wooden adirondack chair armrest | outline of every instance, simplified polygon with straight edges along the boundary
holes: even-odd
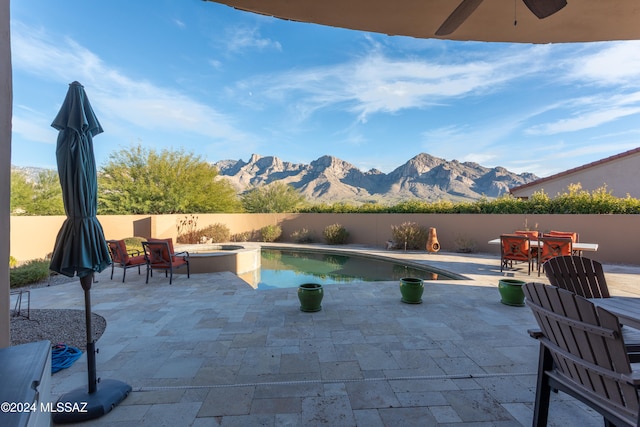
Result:
[[[631,373],[627,374],[622,374],[621,377],[629,383],[637,387],[640,387],[640,370],[633,370]]]
[[[527,331],[532,338],[539,339],[544,336],[541,330],[537,329],[530,329]]]

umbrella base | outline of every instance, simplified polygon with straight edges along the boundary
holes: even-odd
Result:
[[[55,423],[74,423],[98,418],[109,412],[128,396],[132,388],[128,384],[115,380],[106,379],[99,382],[97,386],[97,390],[93,393],[89,394],[86,387],[79,388],[71,391],[63,395],[59,398],[52,414],[52,421]]]

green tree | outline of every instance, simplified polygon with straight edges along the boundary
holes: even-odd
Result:
[[[62,190],[57,172],[52,170],[47,170],[40,172],[34,186],[35,196],[33,202],[33,209],[35,214],[40,215],[65,215]]]
[[[29,214],[32,210],[32,206],[34,195],[34,189],[32,184],[27,179],[26,175],[17,171],[11,171],[11,186],[10,209],[11,214],[15,215],[24,214]]]
[[[241,211],[241,205],[234,189],[229,182],[218,178],[218,172],[216,168],[199,157],[181,150],[176,151],[166,150],[158,151],[146,149],[138,145],[130,149],[119,151],[111,154],[108,162],[99,172],[99,214],[175,214],[229,212]]]
[[[289,185],[280,182],[276,182],[268,185],[254,188],[244,193],[241,197],[243,207],[247,212],[254,213],[271,213],[294,212],[298,210],[305,202],[305,197]]]
[[[64,215],[64,207],[62,197],[62,192],[57,173],[52,170],[47,170],[39,173],[35,181],[30,182],[26,175],[17,171],[12,171],[11,176],[11,194],[10,209],[12,214],[17,215]]]

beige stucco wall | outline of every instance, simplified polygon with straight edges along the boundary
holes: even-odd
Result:
[[[542,231],[558,230],[579,232],[580,241],[598,243],[600,247],[597,253],[589,253],[589,257],[607,263],[640,265],[640,215],[489,215],[467,214],[203,214],[198,216],[198,229],[217,222],[225,224],[233,234],[248,231],[258,230],[265,225],[278,224],[283,228],[283,241],[293,241],[290,237],[293,232],[305,228],[313,232],[321,243],[323,229],[329,224],[340,223],[350,232],[350,242],[384,248],[386,240],[392,239],[391,226],[410,221],[426,227],[435,227],[443,251],[456,251],[459,247],[458,240],[469,240],[475,243],[477,252],[498,254],[498,247],[486,243],[502,234],[524,228],[526,223],[530,228]],[[52,251],[55,237],[65,217],[11,217],[11,254],[21,261],[43,257]],[[150,235],[136,234],[142,237],[177,237],[176,222],[185,215],[165,215],[161,216],[98,216],[108,239],[118,239],[133,236],[136,229],[150,229]]]
[[[553,179],[512,192],[515,197],[530,197],[533,193],[543,191],[552,197],[560,193],[566,192],[569,185],[580,183],[583,190],[591,191],[605,186],[614,196],[623,198],[629,195],[634,198],[640,198],[640,182],[637,178],[637,172],[640,168],[640,153],[635,153],[624,157],[599,164]]]

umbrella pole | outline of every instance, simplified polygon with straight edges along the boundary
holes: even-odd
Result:
[[[59,424],[80,422],[101,417],[110,411],[126,398],[133,388],[127,384],[117,380],[107,379],[100,382],[99,390],[96,375],[95,340],[93,339],[90,291],[93,279],[93,274],[80,278],[80,282],[85,294],[85,305],[87,346],[88,390],[83,387],[67,392],[59,398],[56,407],[61,407],[66,410],[52,413],[52,421]]]
[[[95,341],[93,338],[91,301],[90,292],[93,278],[93,274],[80,278],[81,285],[84,291],[85,303],[86,331],[87,345],[86,349],[87,353],[88,377],[88,393],[91,394],[95,392],[97,388],[97,379],[96,360]]]

